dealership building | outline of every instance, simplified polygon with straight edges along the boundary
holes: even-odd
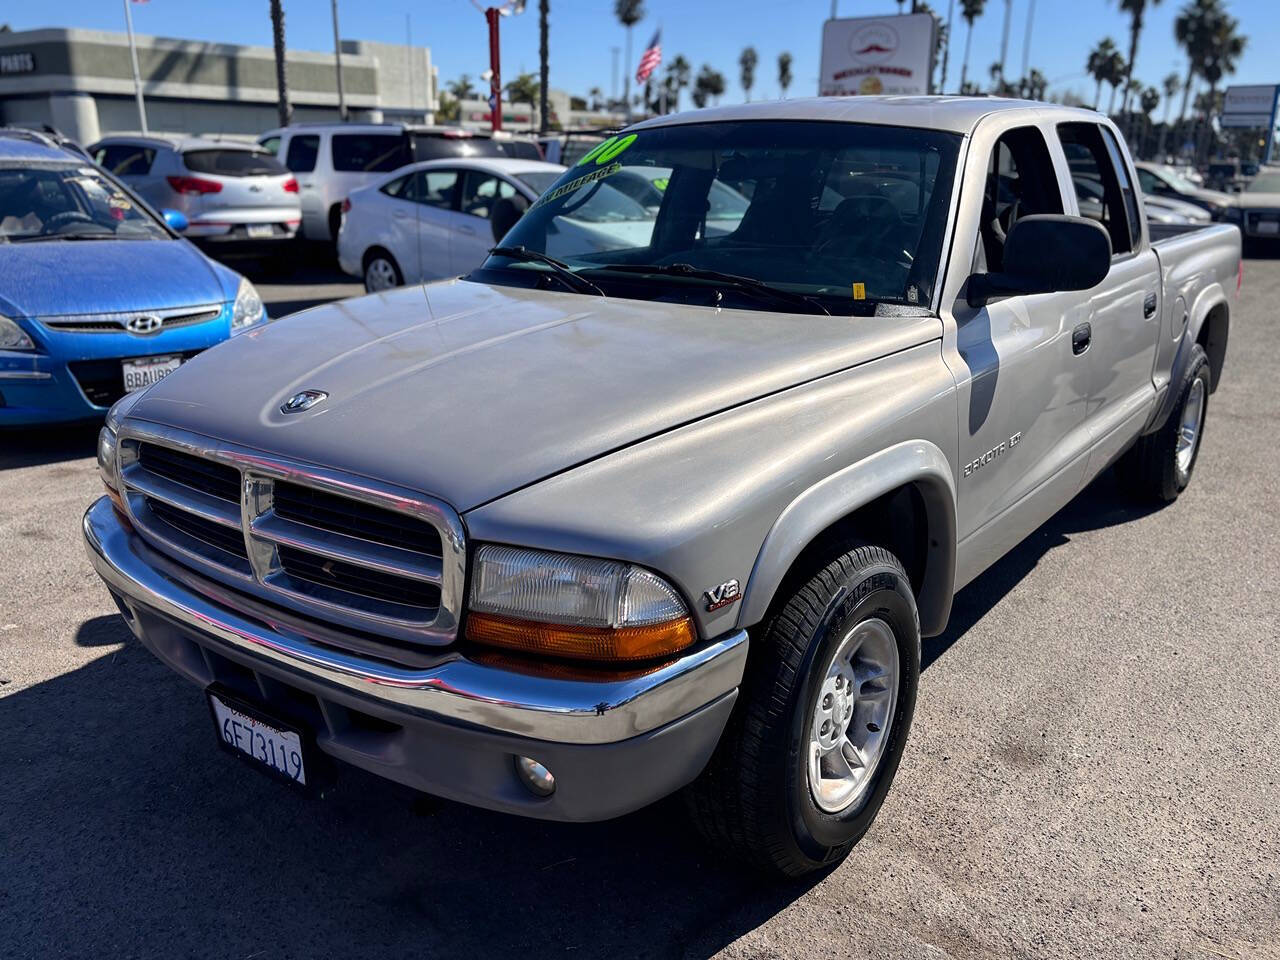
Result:
[[[85,145],[104,135],[141,129],[126,33],[61,28],[0,33],[0,124],[51,125]],[[136,35],[137,55],[150,131],[250,137],[278,125],[276,70],[272,48]],[[344,39],[341,60],[344,97],[351,120],[366,122],[394,121],[433,123],[437,102],[437,79],[428,48]],[[321,122],[340,118],[335,54],[292,50],[286,56],[288,86],[294,122]]]

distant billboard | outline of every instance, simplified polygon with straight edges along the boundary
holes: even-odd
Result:
[[[853,18],[827,20],[823,26],[819,95],[929,94],[936,47],[935,20],[931,13]]]
[[[1221,124],[1225,128],[1271,128],[1275,122],[1277,97],[1280,88],[1276,85],[1238,85],[1227,88],[1225,93]]]

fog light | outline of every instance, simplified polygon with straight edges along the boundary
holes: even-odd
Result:
[[[515,759],[515,765],[520,778],[526,787],[535,795],[541,797],[551,796],[555,789],[555,778],[543,764],[531,758],[518,755]]]

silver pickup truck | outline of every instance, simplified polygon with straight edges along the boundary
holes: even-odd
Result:
[[[99,443],[105,494],[83,519],[89,555],[134,634],[165,664],[205,688],[221,746],[294,785],[320,783],[337,759],[434,795],[530,817],[580,821],[615,817],[683,789],[693,819],[712,841],[761,866],[793,875],[838,862],[873,822],[902,757],[917,695],[921,638],[945,630],[953,595],[1113,464],[1134,496],[1171,502],[1191,479],[1240,281],[1240,233],[1228,225],[1149,233],[1126,145],[1106,117],[1084,110],[998,99],[855,97],[736,106],[647,120],[598,145],[525,211],[491,207],[499,247],[468,277],[322,306],[221,344],[112,410]]]

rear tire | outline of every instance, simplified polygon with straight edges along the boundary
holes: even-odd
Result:
[[[375,249],[364,256],[364,283],[366,291],[370,293],[382,292],[404,285],[403,276],[393,256],[385,250]]]
[[[838,864],[870,827],[889,790],[904,749],[914,709],[920,664],[919,619],[909,579],[899,560],[886,550],[871,546],[846,546],[844,551],[793,589],[752,640],[751,654],[735,711],[708,767],[685,793],[692,821],[710,842],[733,856],[775,873],[797,876]],[[851,643],[855,652],[845,660]]]
[[[1210,387],[1210,371],[1207,356],[1200,344],[1193,344],[1189,361],[1178,384],[1175,403],[1167,421],[1160,429],[1139,439],[1117,464],[1117,474],[1124,489],[1139,499],[1164,503],[1174,501],[1190,482],[1203,437]]]

